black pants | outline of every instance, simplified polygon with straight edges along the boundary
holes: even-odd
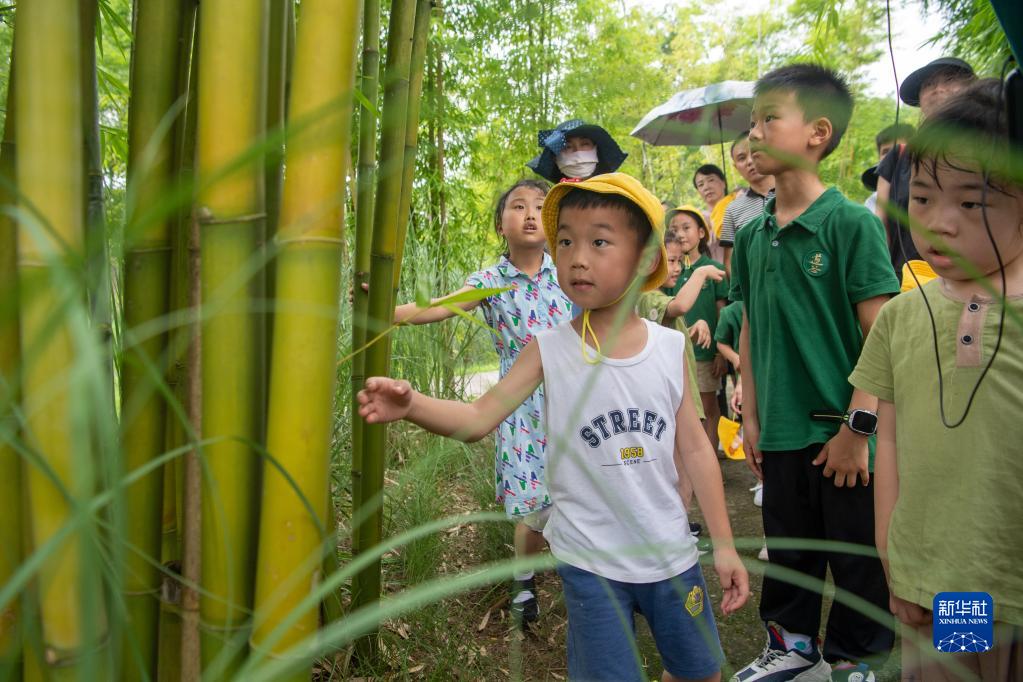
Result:
[[[795,572],[823,581],[830,566],[836,587],[859,597],[889,613],[889,596],[882,566],[874,547],[873,481],[869,486],[835,488],[832,479],[823,477],[823,467],[810,464],[823,447],[821,443],[794,452],[764,452],[762,463],[764,484],[762,513],[770,563],[763,582],[760,610],[762,620],[776,622],[790,632],[816,637],[820,630],[822,598],[819,588],[804,589],[783,578]],[[894,634],[890,622],[884,626],[835,599],[828,619],[823,650],[824,657],[830,662],[841,660],[883,662],[893,646]],[[863,545],[873,552],[873,556],[809,549],[786,549],[778,546],[780,540],[793,538],[836,541]]]

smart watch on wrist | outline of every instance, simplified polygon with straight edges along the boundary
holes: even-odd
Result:
[[[878,418],[876,413],[868,410],[860,409],[854,409],[844,413],[830,411],[814,411],[810,413],[810,419],[817,421],[830,421],[844,423],[849,429],[855,433],[866,436],[874,435],[877,431]]]

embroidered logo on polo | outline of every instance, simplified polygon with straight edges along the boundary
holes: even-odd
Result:
[[[828,272],[830,264],[830,258],[828,254],[821,250],[813,250],[808,252],[803,256],[802,263],[802,267],[807,274],[814,277],[820,277],[824,275]]]

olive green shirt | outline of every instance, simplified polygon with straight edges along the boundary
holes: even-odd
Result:
[[[638,298],[636,308],[637,314],[641,317],[678,330],[685,336],[685,372],[687,376],[686,383],[688,389],[693,397],[697,413],[701,420],[705,420],[705,414],[703,408],[697,381],[693,344],[690,338],[684,316],[675,318],[672,324],[666,324],[664,319],[667,306],[673,298],[659,290],[643,292]]]
[[[715,342],[720,342],[729,346],[738,353],[739,349],[739,339],[741,330],[742,318],[742,302],[736,301],[723,308],[720,314],[716,331],[714,337]]]
[[[850,380],[854,386],[894,404],[898,495],[889,524],[888,545],[892,590],[899,597],[930,609],[937,591],[983,591],[993,595],[996,619],[1023,626],[1023,512],[1023,327],[1007,315],[998,355],[978,388],[965,421],[955,429],[944,426],[939,413],[939,386],[931,323],[923,297],[930,303],[938,333],[946,419],[952,424],[960,418],[985,366],[990,360],[998,336],[1000,303],[986,298],[958,300],[944,290],[943,282],[936,280],[900,295],[885,305],[872,328]],[[1009,298],[1009,306],[1023,317],[1023,296]]]
[[[900,291],[879,219],[863,206],[852,202],[832,187],[815,200],[804,213],[782,229],[776,224],[774,198],[768,202],[764,215],[737,232],[732,261],[732,299],[743,302],[750,327],[750,367],[743,367],[743,373],[752,372],[755,381],[757,411],[761,429],[759,448],[765,451],[791,451],[827,441],[838,431],[838,422],[812,421],[808,414],[816,409],[845,413],[853,390],[847,379],[860,353],[863,337],[855,305],[867,299]]]

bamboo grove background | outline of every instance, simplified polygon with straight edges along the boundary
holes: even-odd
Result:
[[[539,129],[574,115],[595,119],[614,131],[630,154],[626,169],[672,200],[695,198],[684,170],[716,157],[716,150],[649,149],[624,136],[639,116],[674,90],[725,78],[748,78],[794,56],[809,55],[850,72],[880,56],[880,15],[876,2],[795,0],[725,28],[705,8],[681,8],[659,16],[623,8],[611,0],[300,0],[179,0],[25,0],[0,8],[0,87],[6,94],[0,167],[0,595],[0,679],[309,679],[312,665],[324,677],[341,649],[369,667],[381,656],[375,632],[388,618],[509,576],[515,566],[499,562],[437,581],[437,531],[477,520],[489,544],[481,559],[503,558],[508,527],[495,512],[449,519],[434,493],[454,471],[469,469],[482,508],[489,495],[489,457],[431,440],[352,420],[351,398],[365,376],[393,370],[434,394],[460,395],[464,375],[489,363],[487,332],[465,321],[391,334],[393,303],[459,287],[464,276],[499,253],[490,217],[494,195],[522,174]],[[873,134],[892,114],[892,102],[864,97],[844,148],[825,168],[825,178],[857,197],[859,171],[873,161]],[[967,0],[942,5],[962,36],[991,33]],[[951,46],[991,70],[1002,48],[950,34]],[[398,555],[406,581],[401,597],[380,601],[382,571]],[[395,482],[387,480],[396,460],[413,451],[426,453]]]

